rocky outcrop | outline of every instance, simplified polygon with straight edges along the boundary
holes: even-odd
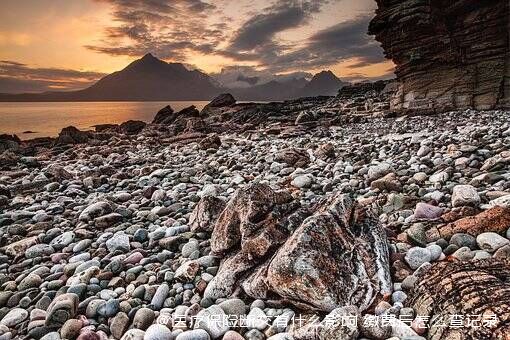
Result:
[[[206,105],[202,111],[202,114],[207,114],[212,113],[217,109],[224,108],[232,106],[236,103],[236,100],[231,94],[227,93],[226,94],[222,94],[214,98],[210,103]]]
[[[328,312],[342,306],[353,305],[362,310],[367,309],[379,294],[389,293],[391,289],[391,279],[389,273],[387,240],[384,232],[377,220],[368,210],[359,205],[347,195],[335,194],[317,206],[313,215],[305,219],[308,214],[308,210],[299,206],[286,191],[277,192],[263,184],[251,184],[237,191],[224,210],[215,225],[211,240],[211,250],[218,255],[226,255],[217,275],[206,288],[205,296],[212,299],[228,297],[240,288],[254,299],[276,299],[302,308]]]
[[[147,124],[145,122],[141,121],[130,120],[120,124],[119,128],[120,132],[129,135],[134,135],[140,133]]]
[[[510,63],[509,40],[510,5],[507,0],[483,1],[451,0],[407,0],[403,1],[387,0],[377,0],[378,7],[375,18],[371,21],[369,31],[381,43],[387,57],[395,63],[399,87],[392,99],[391,105],[392,109],[420,110],[433,111],[468,108],[487,109],[498,107],[510,107]]]
[[[55,142],[55,145],[76,144],[87,143],[92,137],[92,133],[88,131],[81,131],[72,125],[61,130]]]
[[[461,262],[442,262],[434,265],[420,276],[420,280],[410,297],[409,303],[415,310],[416,314],[428,321],[428,339],[434,340],[445,339],[506,339],[510,331],[510,262],[505,259],[488,259],[484,260]],[[455,324],[460,324],[460,327],[450,326]],[[457,319],[452,321],[456,315]]]

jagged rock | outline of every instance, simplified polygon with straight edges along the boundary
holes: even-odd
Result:
[[[1,134],[0,137],[0,153],[7,150],[18,151],[20,147],[21,140],[15,135]]]
[[[203,119],[199,118],[191,118],[187,120],[186,125],[184,132],[186,133],[203,132],[207,132],[208,128],[206,123]]]
[[[369,32],[381,43],[387,57],[395,63],[399,86],[391,102],[392,109],[426,110],[444,110],[462,108],[490,109],[496,107],[510,107],[510,78],[508,58],[508,48],[510,12],[510,6],[507,0],[497,0],[488,2],[457,0],[451,1],[431,0],[433,1],[409,0],[401,1],[377,0],[378,7],[375,17],[370,24]]]
[[[213,99],[210,103],[206,105],[202,111],[202,114],[209,114],[214,112],[214,109],[221,108],[229,107],[235,104],[236,100],[231,94],[227,93],[225,94],[221,94]]]
[[[285,301],[301,307],[330,312],[336,308],[348,305],[356,305],[361,311],[369,307],[379,293],[389,293],[391,289],[386,236],[376,218],[346,195],[337,194],[322,202],[314,215],[304,220],[307,214],[295,203],[287,192],[276,192],[266,185],[257,183],[238,190],[223,211],[215,225],[211,240],[211,248],[214,253],[228,255],[221,265],[217,275],[206,288],[205,296],[214,299],[228,296],[240,286],[250,297],[264,299],[276,296]]]
[[[200,117],[200,113],[195,106],[191,106],[184,109],[178,112],[174,112],[170,106],[166,106],[158,112],[152,122],[154,124],[164,124],[168,125],[171,124],[175,124],[180,119],[183,130],[186,125],[186,120],[190,118],[196,117]]]
[[[275,155],[275,160],[278,162],[287,164],[288,166],[304,168],[310,162],[310,158],[308,153],[306,150],[297,148],[293,148],[287,149],[282,150]]]
[[[221,145],[221,141],[220,137],[216,134],[211,134],[204,138],[199,142],[199,147],[202,149],[218,149]]]
[[[167,119],[171,119],[174,113],[174,110],[168,105],[158,111],[155,117],[152,122],[154,124],[165,124],[165,122]]]
[[[492,258],[484,260],[472,261],[440,262],[431,266],[428,270],[422,272],[419,276],[419,281],[406,302],[413,307],[417,315],[428,317],[429,322],[427,338],[432,340],[447,339],[504,339],[510,332],[510,283],[510,261]],[[476,327],[471,326],[457,327],[442,327],[441,324],[450,323],[453,314],[463,316],[462,322],[467,322],[466,317],[471,316],[475,319],[480,315],[480,322],[476,322]],[[482,318],[489,321],[483,322]]]
[[[119,127],[120,132],[129,135],[133,135],[137,134],[143,130],[147,124],[145,122],[141,121],[130,120],[121,124]]]
[[[215,223],[218,217],[225,207],[225,202],[221,199],[214,196],[208,195],[204,195],[201,199],[197,204],[194,209],[189,219],[192,232],[212,232]]]
[[[92,133],[88,131],[81,131],[72,125],[61,130],[58,137],[55,141],[55,145],[76,144],[87,143],[92,137]]]
[[[431,242],[441,238],[448,239],[456,233],[465,233],[476,237],[478,235],[485,232],[489,232],[504,233],[510,226],[510,208],[497,206],[473,216],[468,216],[451,223],[445,225],[435,226],[426,231],[427,240]]]

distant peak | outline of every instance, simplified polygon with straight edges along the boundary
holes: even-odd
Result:
[[[330,70],[324,70],[314,75],[314,78],[334,78],[338,79],[338,77]]]
[[[152,53],[148,53],[146,54],[142,57],[142,60],[153,59],[158,59],[151,54]]]

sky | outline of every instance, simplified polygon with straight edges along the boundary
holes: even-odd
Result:
[[[81,89],[88,86],[106,74],[120,70],[133,61],[148,53],[169,62],[181,62],[191,69],[198,69],[215,77],[225,85],[239,86],[290,76],[310,76],[322,70],[330,69],[343,80],[354,81],[388,78],[392,76],[393,64],[385,59],[378,43],[366,33],[376,5],[374,0],[105,0],[2,0],[0,15],[0,93],[32,92]]]

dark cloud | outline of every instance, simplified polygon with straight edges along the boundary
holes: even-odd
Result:
[[[356,18],[352,20],[338,24],[320,31],[311,36],[304,44],[301,48],[287,52],[285,51],[277,55],[261,54],[265,57],[258,60],[263,66],[274,71],[284,71],[290,69],[305,69],[325,67],[336,64],[341,61],[350,59],[354,59],[358,62],[351,68],[355,68],[385,61],[382,50],[376,41],[366,33],[370,17],[366,16]]]
[[[321,10],[322,6],[330,2],[330,0],[310,0],[306,1],[300,0],[278,0],[273,5],[266,8],[260,13],[256,13],[250,18],[243,23],[241,28],[236,31],[231,39],[228,47],[217,53],[233,59],[237,61],[269,61],[277,59],[280,55],[284,54],[289,47],[284,44],[276,38],[277,34],[292,29],[308,24],[313,15]]]
[[[252,77],[248,77],[241,74],[240,73],[236,79],[238,81],[244,82],[248,84],[249,85],[255,85],[259,82],[260,78],[256,76]]]
[[[105,74],[94,72],[84,72],[75,70],[51,68],[31,68],[24,64],[12,61],[0,61],[0,93],[37,92],[56,90],[73,90],[85,88],[101,78]]]
[[[211,3],[199,0],[95,0],[95,1],[111,4],[115,25],[106,28],[104,40],[98,44],[85,46],[91,50],[112,55],[125,55],[137,57],[150,52],[163,59],[185,62],[189,52],[196,52],[204,54],[212,54],[216,45],[224,38],[221,25],[207,25],[205,20],[209,14],[217,8]]]
[[[257,14],[245,22],[242,26],[235,34],[230,45],[229,50],[240,51],[250,51],[269,44],[274,44],[274,37],[277,33],[304,25],[310,19],[312,14],[318,12],[321,6],[327,2],[318,0],[314,1],[306,1],[284,0],[276,3],[276,4],[265,9],[263,13]]]

